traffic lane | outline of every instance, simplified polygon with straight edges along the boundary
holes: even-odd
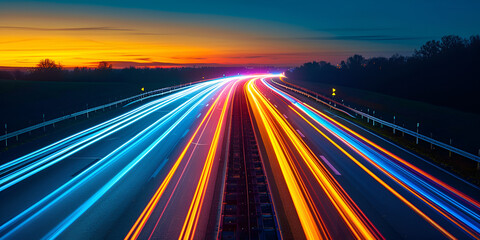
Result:
[[[67,158],[9,188],[0,192],[0,197],[2,201],[0,208],[0,224],[4,223],[42,198],[64,184],[75,176],[107,155],[121,145],[167,113],[177,106],[170,106],[142,119],[134,123],[134,127],[125,128],[95,143]]]
[[[158,149],[154,150],[148,158],[135,168],[124,178],[120,181],[103,197],[89,209],[61,235],[61,238],[70,239],[76,239],[80,236],[90,239],[120,239],[124,238],[133,223],[149,199],[144,197],[148,192],[157,187],[158,182],[162,180],[164,176],[163,172],[169,169],[174,155],[171,153],[176,151],[185,141],[185,137],[179,137],[183,130],[179,130],[175,132],[176,137],[172,137],[165,140],[165,144],[161,144]]]
[[[110,210],[118,212],[118,209],[127,209],[124,211],[122,211],[121,215],[118,219],[111,221],[112,227],[108,231],[109,227],[96,228],[104,234],[100,234],[102,239],[114,235],[118,236],[114,239],[123,238],[127,233],[120,234],[125,230],[129,231],[128,230],[133,224],[131,221],[136,219],[141,211],[138,207],[138,202],[139,196],[143,196],[145,193],[137,186],[139,190],[138,194],[135,198],[131,199],[128,204],[128,208],[120,207],[122,208],[114,208],[110,207]],[[165,166],[161,166],[152,174],[148,180],[148,183],[141,184],[142,187],[147,185],[151,186],[150,182],[153,182],[157,180],[162,180],[161,172],[164,171],[169,170],[168,163],[173,161],[168,161],[168,157],[163,164],[167,161],[166,167]],[[82,229],[84,229],[86,233],[91,235],[91,230],[87,226],[92,224],[88,217],[88,213],[83,219],[85,219],[85,224],[77,224],[81,226],[81,229],[72,227],[73,231],[67,231],[67,236],[78,236],[77,233]],[[182,136],[178,136],[178,139],[184,139],[183,142],[188,137],[187,133],[191,132],[189,128],[188,131],[183,132]],[[97,215],[101,213],[101,211],[97,211],[94,209],[88,211],[93,215]],[[168,153],[174,152],[175,149],[179,149],[177,144],[174,149],[167,150]],[[132,206],[131,202],[137,202],[136,206]],[[203,113],[199,113],[195,119],[197,119]],[[123,226],[123,228],[118,228],[118,225]],[[171,159],[173,160],[174,156],[170,155]],[[131,211],[131,209],[137,209],[137,211]],[[206,103],[205,106],[209,106],[209,103]],[[130,214],[128,218],[124,217],[129,214]],[[132,174],[137,178],[137,174]],[[140,204],[144,207],[146,205]],[[146,190],[145,188],[142,190]]]
[[[452,227],[450,223],[445,221],[443,217],[438,215],[438,213],[430,211],[430,215],[435,216],[435,220],[441,223],[446,228],[451,232],[458,234],[458,236],[462,236],[463,232],[458,230],[456,227]],[[315,132],[315,129],[309,130],[310,126],[307,125],[303,127],[299,126],[300,129],[308,129],[304,131],[308,134],[305,134],[307,139],[312,140],[309,142],[318,143],[320,140],[313,141],[314,137],[312,137],[307,133]],[[414,205],[421,206],[423,207],[419,208],[423,211],[427,211],[432,210],[428,207],[424,206],[425,204],[419,201],[415,198],[410,199],[410,201],[415,202],[419,202]],[[391,226],[396,226],[406,223],[401,221],[396,221],[397,218],[392,219],[394,220]],[[388,184],[391,186],[397,186],[396,188],[397,191],[401,191],[404,189],[398,186],[394,181]],[[352,166],[351,167],[347,167],[344,169],[358,169],[358,166]],[[291,119],[295,119],[295,114],[286,115]],[[409,227],[403,229],[410,229],[409,232],[413,229],[419,229],[414,227],[418,225],[413,225],[414,228]],[[405,192],[401,195],[407,196],[411,195],[411,193],[403,191]],[[389,208],[394,208],[398,205],[394,204],[390,204]],[[298,119],[298,121],[292,121],[297,122],[301,124],[303,119]],[[381,173],[375,173],[375,175],[380,176],[384,175]],[[377,200],[373,201],[373,203],[383,200],[380,198]],[[366,185],[366,190],[369,190],[370,185]],[[371,171],[376,170],[375,168],[369,167]],[[352,173],[352,174],[348,174],[349,176],[353,174],[355,176],[359,173]],[[323,144],[328,144],[328,142],[324,143],[318,145],[326,146]],[[361,159],[361,157],[357,155],[356,159]],[[388,178],[383,178],[384,181],[387,182]],[[364,165],[368,167],[368,163],[363,163]],[[290,109],[286,108],[283,110],[287,111]],[[357,182],[361,182],[364,180],[357,180]],[[425,236],[432,236],[430,233]],[[403,210],[398,212],[403,214]],[[356,154],[350,151],[350,154]],[[341,144],[341,142],[337,142],[337,144]],[[330,136],[331,139],[334,136]],[[281,104],[279,102],[278,105],[277,106]],[[347,163],[349,160],[347,158]],[[344,176],[346,175],[342,175],[342,177]],[[332,155],[335,156],[336,154]],[[312,145],[312,143],[309,144]],[[337,163],[337,161],[334,162]],[[347,185],[348,186],[351,184]],[[424,228],[419,228],[422,229]]]
[[[123,160],[124,158],[127,163],[129,158],[129,157],[122,157]],[[130,160],[134,157],[135,157],[135,155],[131,155],[133,156],[130,156]],[[190,117],[192,118],[188,118],[191,119],[195,119],[194,117]],[[104,179],[104,180],[108,180],[108,177]],[[142,149],[142,146],[141,146],[138,148]],[[184,134],[182,133],[177,133],[180,134]],[[107,175],[103,175],[101,176],[105,176]],[[112,172],[115,173],[115,171]],[[175,140],[175,137],[174,138]]]
[[[345,134],[341,138],[346,140],[345,144],[351,146],[362,155],[366,160],[379,169],[387,176],[395,181],[404,188],[423,201],[423,204],[432,208],[442,218],[440,219],[431,214],[431,220],[422,212],[412,207],[411,208],[419,213],[419,214],[447,236],[452,237],[451,233],[456,234],[457,231],[463,231],[472,237],[478,237],[480,231],[478,227],[480,221],[478,215],[480,208],[478,202],[468,196],[449,186],[425,172],[408,163],[404,160],[382,149],[361,136],[347,129],[344,130],[349,134],[337,132],[334,134]],[[448,223],[438,225],[434,222],[442,219],[448,219]],[[325,124],[328,128],[333,129],[330,123],[320,120],[322,126]],[[329,121],[335,122],[332,118]]]
[[[298,211],[292,215],[299,218],[302,228],[291,228],[293,235],[301,235],[298,237],[321,238],[355,236],[362,238],[381,238],[377,231],[360,212],[334,179],[316,162],[316,158],[299,137],[295,130],[281,117],[278,111],[257,89],[254,80],[247,85],[249,100],[259,127],[263,142],[274,151],[268,160],[278,162],[279,170],[277,176],[281,176],[280,181],[285,181],[287,188],[286,196],[290,196],[293,203],[289,208]],[[333,221],[332,225],[322,219],[340,215],[344,221]],[[302,173],[305,168],[315,181],[306,181],[305,173]],[[305,165],[304,169],[296,166],[295,158],[300,158],[300,162]],[[311,183],[314,183],[315,187],[322,191],[312,191]],[[316,194],[323,195],[323,199],[316,196],[311,196]]]
[[[299,174],[306,189],[310,196],[322,223],[325,227],[329,235],[334,239],[344,239],[352,237],[350,230],[347,226],[337,210],[327,195],[322,189],[321,185],[305,161],[295,148],[291,141],[286,140],[286,143],[292,154],[293,163]],[[282,138],[288,138],[284,134]]]
[[[412,164],[445,183],[455,188],[478,201],[480,201],[480,188],[477,186],[472,184],[458,176],[436,165],[429,160],[422,157],[394,143],[387,139],[348,120],[343,117],[336,115],[333,110],[321,103],[316,102],[313,99],[307,98],[299,94],[290,91],[287,93],[299,99],[329,116],[354,131],[360,134],[381,147],[401,158],[407,160]],[[401,134],[398,130],[396,134]]]
[[[224,104],[217,104],[213,113],[206,124],[202,128],[199,136],[193,141],[193,145],[186,154],[187,158],[182,160],[185,162],[181,173],[177,170],[176,186],[169,185],[170,191],[167,195],[163,195],[162,199],[158,205],[160,212],[158,217],[153,217],[153,219],[158,219],[158,222],[152,221],[150,226],[154,224],[153,229],[146,225],[144,233],[148,235],[140,235],[140,238],[147,236],[153,232],[148,229],[154,230],[152,237],[169,238],[174,238],[179,236],[184,225],[189,207],[192,203],[193,195],[197,187],[197,182],[206,163],[206,158],[211,147],[210,144],[217,129],[218,121],[221,114],[220,106]],[[200,225],[194,234],[199,234],[199,236],[205,236],[205,231],[204,226],[206,226],[210,210],[211,201],[213,196],[208,194],[204,197],[203,204],[203,208],[199,220]],[[209,183],[207,189],[213,190],[215,183],[210,180],[215,180],[218,167],[218,156],[213,165]],[[221,132],[222,140],[225,131],[223,127]],[[217,157],[222,148],[217,148]],[[226,125],[223,121],[222,126]]]
[[[143,184],[134,189],[123,188],[118,191],[129,191],[129,195],[135,196],[127,201],[122,202],[127,204],[116,209],[121,209],[121,211],[116,210],[113,212],[121,214],[110,222],[110,226],[98,228],[101,233],[99,239],[121,239],[125,237],[139,216],[151,199],[174,164],[176,160],[186,146],[202,118],[207,114],[209,106],[211,106],[216,96],[215,94],[205,102],[202,109],[195,117],[195,122],[181,136],[177,137],[177,142],[171,149],[163,151],[166,153],[165,159],[166,164],[150,169],[155,170]],[[97,218],[88,216],[100,214],[92,208],[92,210],[86,213],[79,221],[84,221],[86,224],[79,224],[84,231],[89,232],[88,226],[92,224],[88,219]],[[153,213],[151,219],[156,220],[160,210],[168,201],[167,197],[162,197],[159,202],[156,209]],[[82,233],[79,229],[72,228],[72,231],[67,231],[66,236],[76,236],[79,232]],[[146,229],[143,234],[148,235],[149,230],[153,230],[154,226],[153,222],[147,222]],[[110,205],[109,200],[102,200],[98,207],[102,209],[102,204]],[[175,183],[178,179],[180,174],[175,174],[170,182]],[[171,192],[175,190],[171,183],[167,188],[165,192]],[[186,161],[180,163],[179,169],[185,169]],[[111,193],[107,198],[116,199]],[[137,173],[132,173],[137,179]],[[136,191],[131,192],[132,189]]]
[[[281,235],[285,239],[304,239],[306,238],[295,208],[293,207],[293,203],[286,184],[277,161],[270,161],[270,159],[276,159],[276,157],[273,149],[267,138],[263,138],[266,134],[264,129],[259,127],[261,121],[255,117],[253,111],[255,111],[253,107],[249,103],[249,109],[253,127],[258,146],[260,151],[259,152],[265,168],[265,172],[269,185],[272,199],[277,217]]]
[[[322,180],[322,184],[318,181],[313,172],[309,163],[307,166],[307,159],[302,159],[295,150],[295,146],[289,144],[289,148],[294,154],[295,163],[303,181],[303,185],[307,186],[308,191],[319,215],[323,224],[327,230],[329,235],[334,238],[350,238],[352,233],[347,226],[346,221],[340,216],[340,212],[334,207],[332,201],[327,197],[327,193],[321,188],[326,184],[335,186],[334,188],[340,188],[342,187],[333,182],[328,183]],[[282,103],[279,104],[273,103],[273,107],[282,112]],[[303,134],[299,129],[294,127],[294,131],[298,131],[298,136],[296,137],[302,138]],[[268,99],[269,97],[271,101],[277,96],[266,94]],[[274,175],[282,175],[281,171],[274,169],[274,173],[279,172]],[[367,220],[362,227],[370,227]],[[342,201],[347,201],[348,197],[341,200]],[[283,194],[290,195],[289,191]],[[293,209],[293,204],[288,207]],[[356,209],[353,205],[351,209]],[[270,161],[276,158],[270,158]],[[284,138],[288,137],[282,136]]]
[[[314,133],[308,126],[294,120],[294,116],[290,116],[292,125],[300,129],[305,136],[304,140],[321,161],[320,163],[331,173],[367,217],[387,239],[412,238],[443,238],[444,236],[413,211],[360,168],[329,142],[324,137]],[[388,179],[383,179],[390,187],[396,184]],[[409,193],[401,189],[396,189],[404,195]],[[381,173],[372,168],[371,169],[377,176]],[[413,198],[409,201],[413,202],[417,199]],[[360,160],[360,155],[354,157]],[[418,200],[416,205],[420,204]],[[352,155],[356,153],[350,152]]]
[[[180,159],[181,163],[167,186],[165,191],[161,196],[146,224],[139,236],[140,240],[151,236],[154,238],[178,238],[182,232],[186,222],[197,188],[197,184],[202,174],[204,167],[209,166],[206,160],[209,152],[212,148],[215,153],[215,157],[211,167],[211,172],[208,176],[208,181],[205,195],[201,196],[201,210],[196,221],[197,225],[191,233],[200,238],[205,235],[213,197],[213,193],[218,171],[218,166],[220,159],[221,146],[212,146],[212,140],[215,134],[219,134],[219,144],[224,142],[226,120],[220,122],[221,127],[219,133],[215,133],[219,127],[219,120],[222,113],[221,107],[224,103],[230,84],[226,89],[225,93],[214,107],[211,114],[206,121],[204,125],[198,128],[198,133],[192,141],[191,145],[187,146],[185,157]],[[231,101],[229,100],[226,111],[230,112]],[[178,161],[178,156],[173,159]]]
[[[280,166],[279,161],[275,161],[277,158],[274,148],[264,124],[264,120],[260,116],[260,110],[246,89],[247,96],[247,100],[249,107],[250,113],[255,131],[256,137],[266,172],[267,177],[272,195],[272,199],[278,218],[281,234],[285,239],[306,239],[306,236],[291,195]]]

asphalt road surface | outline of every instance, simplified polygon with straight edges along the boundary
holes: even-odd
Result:
[[[169,95],[146,100],[95,124],[69,129],[46,140],[35,139],[35,149],[19,146],[2,155],[0,170],[0,239],[172,239],[176,238],[191,239],[221,238],[220,216],[225,216],[223,202],[232,118],[234,97],[244,93],[249,114],[260,153],[280,235],[285,239],[383,239],[405,239],[480,238],[480,193],[479,188],[435,166],[418,156],[335,114],[329,107],[303,98],[275,84],[282,75],[267,74],[222,78],[199,83]]]

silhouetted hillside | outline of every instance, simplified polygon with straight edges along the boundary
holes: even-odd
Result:
[[[422,46],[410,57],[395,55],[389,58],[377,57],[366,59],[359,55],[355,55],[342,62],[338,67],[326,62],[308,62],[288,73],[286,77],[305,81],[335,84],[378,92],[391,95],[450,107],[464,111],[480,113],[480,101],[477,96],[480,89],[480,39],[478,35],[465,39],[452,35],[442,37],[440,41],[430,40]]]

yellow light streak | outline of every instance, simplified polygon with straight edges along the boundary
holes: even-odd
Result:
[[[290,158],[286,152],[281,149],[286,149],[285,144],[278,139],[283,139],[279,133],[274,131],[273,126],[278,125],[286,134],[285,138],[289,139],[316,179],[331,202],[353,234],[355,238],[372,239],[382,237],[378,232],[358,208],[329,172],[320,164],[318,159],[299,136],[292,127],[271,104],[267,102],[264,96],[262,96],[254,85],[252,80],[248,85],[249,96],[252,100],[252,106],[256,107],[257,111],[255,111],[262,121],[274,150],[283,173],[293,201],[296,208],[303,228],[307,238],[316,239],[323,237],[329,238],[329,234],[323,229],[323,224],[318,222],[321,219],[313,216],[317,214],[310,215],[313,208],[304,207],[308,201],[308,194],[300,194],[305,191],[290,191],[291,190],[297,190],[300,186],[304,185],[299,177],[291,177],[296,174],[293,164],[285,164]],[[271,119],[267,118],[267,111]],[[321,226],[319,230],[317,226]]]
[[[216,152],[218,148],[218,143],[224,122],[226,112],[227,108],[231,101],[230,100],[233,91],[238,82],[235,82],[230,88],[223,105],[221,114],[218,121],[215,131],[204,166],[192,201],[179,237],[179,239],[193,239],[195,234],[196,229],[203,204],[203,202],[206,192],[212,169]]]
[[[307,191],[301,187],[303,187],[301,183],[299,183],[299,177],[292,168],[290,162],[291,162],[290,157],[284,150],[285,148],[278,138],[279,133],[272,128],[273,124],[272,119],[268,118],[266,111],[264,108],[264,100],[258,91],[254,88],[253,81],[249,81],[247,84],[248,98],[252,106],[255,106],[254,115],[262,121],[258,121],[264,124],[260,125],[266,130],[268,139],[272,146],[289,191],[303,229],[307,239],[321,239],[328,238],[328,233],[324,232],[322,227],[316,226],[319,221],[316,213],[311,213],[316,211],[309,200],[307,200],[308,196],[304,193]]]
[[[336,143],[324,133],[309,121],[297,111],[292,107],[290,105],[290,109],[292,110],[303,119],[318,132],[355,163],[373,178],[404,203],[429,223],[443,234],[450,239],[457,239],[432,219],[429,217],[405,198],[377,176],[362,164],[344,149]],[[368,159],[368,157],[359,151],[352,148],[353,150],[366,159]],[[416,197],[423,198],[414,192],[412,192]],[[398,182],[403,186],[409,189],[404,183]],[[383,172],[391,177],[394,177],[387,172],[383,171]],[[432,204],[428,204],[434,208],[435,208]],[[342,141],[345,142],[348,146],[348,142]]]
[[[204,124],[210,117],[213,111],[217,105],[223,92],[223,90],[208,110],[204,117],[197,128],[185,147],[173,166],[172,167],[160,186],[157,190],[154,195],[149,202],[124,239],[137,239],[156,206],[166,189],[177,169],[198,133],[204,126]]]

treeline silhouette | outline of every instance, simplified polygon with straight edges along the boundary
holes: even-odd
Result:
[[[453,35],[443,36],[440,41],[432,40],[427,42],[417,50],[415,50],[412,56],[401,56],[397,54],[389,58],[375,57],[367,59],[360,55],[354,55],[336,66],[324,61],[306,63],[286,73],[288,78],[300,80],[338,85],[367,90],[409,99],[417,100],[470,112],[480,113],[480,102],[479,98],[480,82],[480,38],[478,34],[466,39]]]
[[[284,70],[270,67],[247,68],[243,67],[207,67],[193,68],[189,67],[177,68],[138,68],[132,67],[121,69],[115,69],[110,62],[100,62],[96,68],[79,67],[67,70],[61,65],[50,59],[45,59],[38,62],[37,66],[27,71],[0,71],[0,125],[8,124],[8,130],[13,131],[39,123],[43,121],[43,115],[48,120],[108,103],[142,93],[142,89],[149,91],[157,89],[205,79],[241,74],[275,71],[280,72]]]
[[[108,82],[141,84],[152,84],[157,88],[190,82],[204,79],[221,77],[224,74],[228,76],[240,73],[244,74],[250,71],[244,67],[200,67],[194,68],[190,67],[170,68],[143,68],[131,67],[120,69],[114,69],[111,63],[105,62],[100,62],[96,68],[77,67],[72,70],[67,70],[60,64],[55,63],[55,61],[48,59],[44,59],[39,62],[36,67],[26,71],[0,71],[0,79],[15,80],[44,81],[83,82]],[[272,70],[272,67],[260,68],[251,69],[251,71],[257,71]]]

